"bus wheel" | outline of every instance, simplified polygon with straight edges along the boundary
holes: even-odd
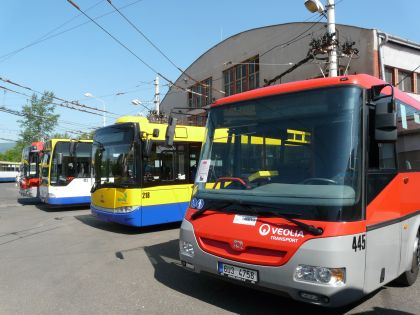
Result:
[[[398,279],[398,283],[405,286],[410,286],[415,283],[418,276],[420,264],[420,231],[418,231],[414,244],[414,252],[411,270],[404,272]]]

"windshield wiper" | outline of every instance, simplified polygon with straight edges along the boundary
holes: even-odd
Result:
[[[98,189],[101,187],[101,183],[100,180],[95,180],[93,186],[91,188],[90,192],[93,193]]]
[[[227,201],[221,204],[223,205],[218,207],[214,206],[211,209],[211,210],[222,210],[231,205],[235,205],[237,203],[233,201]],[[191,219],[194,220],[200,217],[205,211],[210,210],[210,209],[211,208],[203,208],[199,210],[198,210],[194,213],[191,215]]]
[[[255,209],[254,207],[269,207],[276,208],[276,206],[271,205],[257,204],[249,203],[245,203],[241,201],[226,201],[222,207],[217,207],[211,208],[215,210],[220,210],[225,208],[231,205],[237,205],[246,207],[252,214],[257,215],[276,217],[279,217],[288,221],[294,224],[304,230],[314,235],[320,235],[324,232],[321,228],[308,224],[302,222],[296,219],[290,218],[288,214],[283,214],[276,211],[268,210],[264,210],[260,211]],[[201,216],[205,211],[210,210],[209,208],[204,208],[199,210],[191,215],[191,219],[194,220]],[[232,212],[245,213],[249,212],[241,210],[237,210]]]

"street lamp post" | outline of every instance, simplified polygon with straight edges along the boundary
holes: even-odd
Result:
[[[329,50],[329,77],[337,77],[337,51],[335,43],[336,39],[335,18],[335,4],[334,0],[327,0],[326,10],[327,16],[328,33],[331,35],[332,46]],[[323,14],[325,17],[325,10],[323,4],[318,0],[307,0],[304,4],[309,11],[313,13],[317,12]]]
[[[141,101],[138,99],[134,99],[130,101],[132,102],[131,103],[136,106],[140,106],[139,105],[143,107],[148,111],[150,111],[150,108],[149,108],[143,104],[149,104],[153,102],[147,101]]]
[[[95,99],[101,102],[103,106],[103,126],[106,126],[106,112],[105,112],[106,110],[105,101],[99,98],[94,96],[94,95],[89,92],[85,92],[87,93],[84,93],[84,96]]]

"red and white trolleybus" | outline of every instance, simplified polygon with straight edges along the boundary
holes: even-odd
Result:
[[[34,142],[29,146],[24,147],[22,151],[21,172],[19,180],[19,192],[22,197],[38,197],[39,193],[40,177],[40,164],[42,159],[44,143],[42,142]]]
[[[330,307],[335,307],[347,304],[395,279],[406,286],[416,282],[420,261],[419,238],[420,211],[420,103],[399,90],[372,76],[361,74],[343,77],[325,78],[295,82],[250,91],[218,100],[210,107],[206,135],[191,201],[182,224],[180,234],[180,260],[185,267],[198,273],[208,273],[236,282],[283,293],[294,299]]]

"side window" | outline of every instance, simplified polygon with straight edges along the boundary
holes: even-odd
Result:
[[[179,178],[183,175],[185,180],[185,172],[183,169],[185,164],[184,160],[180,161],[181,158],[178,158],[176,150],[176,147],[170,148],[166,147],[159,143],[154,143],[152,147],[151,154],[148,158],[143,161],[143,180],[146,185],[164,185],[166,181],[172,181]]]
[[[89,178],[90,176],[90,165],[91,157],[92,145],[89,143],[78,143],[76,149],[76,155],[74,159],[75,167],[75,173],[76,177],[81,178]]]
[[[194,144],[190,144],[189,147],[189,156],[188,160],[189,168],[189,183],[194,183],[195,177],[196,177],[197,169],[199,163],[200,151],[201,148],[200,145]]]
[[[160,179],[164,181],[174,180],[174,152],[172,151],[162,151],[160,155],[160,172],[161,176]]]
[[[420,111],[412,107],[401,102],[397,102],[398,110],[398,121],[397,119],[398,131],[397,150],[399,169],[402,171],[420,171]]]
[[[186,151],[186,145],[182,144],[180,144],[176,146],[176,147],[174,163],[174,174],[175,179],[179,181],[183,181],[187,180],[187,174]]]

